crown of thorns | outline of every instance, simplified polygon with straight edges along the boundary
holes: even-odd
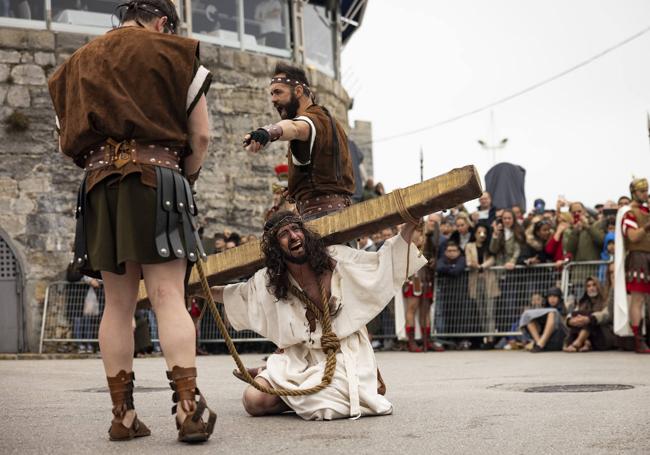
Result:
[[[273,77],[271,80],[270,84],[277,83],[282,83],[297,86],[302,86],[309,89],[309,85],[303,82],[299,81],[295,79],[291,79],[286,77]]]
[[[301,227],[303,227],[304,223],[303,219],[299,216],[295,214],[288,214],[273,222],[270,220],[265,223],[264,228],[264,236],[268,238],[275,236],[280,228],[289,224],[297,224]]]

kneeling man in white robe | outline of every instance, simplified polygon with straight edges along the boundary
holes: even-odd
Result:
[[[247,412],[254,416],[277,414],[292,410],[305,420],[326,420],[392,414],[392,405],[381,393],[377,364],[365,325],[379,314],[401,288],[404,279],[427,263],[414,244],[409,245],[416,225],[406,224],[399,235],[387,240],[378,252],[368,252],[341,245],[326,247],[317,234],[306,228],[300,218],[291,212],[282,211],[270,218],[265,225],[262,246],[266,266],[246,282],[211,288],[215,300],[224,303],[228,320],[235,330],[252,330],[276,344],[280,350],[268,357],[266,368],[257,370],[256,382],[268,387],[287,389],[306,389],[320,384],[325,369],[326,355],[321,345],[322,326],[316,315],[297,297],[308,298],[316,308],[322,308],[319,281],[329,299],[332,329],[340,341],[340,349],[336,354],[336,369],[330,385],[323,390],[312,395],[279,397],[261,392],[250,386],[244,392],[243,403]]]

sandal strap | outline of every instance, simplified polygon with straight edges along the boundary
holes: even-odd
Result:
[[[192,415],[192,419],[194,422],[198,422],[201,418],[204,412],[208,407],[207,408],[207,403],[205,399],[200,392],[198,388],[196,390],[196,394],[199,398],[199,399],[196,404],[196,409]]]
[[[122,417],[126,411],[134,409],[133,393],[135,376],[133,372],[128,373],[124,370],[121,370],[115,377],[107,377],[107,381],[112,402],[114,406],[113,409],[113,414],[117,417]]]
[[[197,394],[196,382],[197,370],[195,367],[185,368],[174,366],[171,371],[167,371],[167,377],[170,381],[169,386],[174,392],[172,396],[172,399],[174,403],[185,400],[194,402]],[[176,412],[177,406],[172,406],[172,415]]]

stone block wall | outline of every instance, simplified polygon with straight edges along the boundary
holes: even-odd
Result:
[[[0,226],[18,246],[18,257],[24,258],[23,267],[26,275],[25,300],[25,333],[29,350],[37,350],[44,295],[48,283],[63,278],[72,247],[74,226],[73,212],[77,188],[83,173],[57,151],[54,117],[46,82],[57,66],[91,38],[77,34],[4,28],[0,30],[0,187]],[[243,150],[241,143],[243,135],[254,128],[279,120],[269,100],[268,83],[277,59],[270,57],[201,43],[201,60],[214,76],[208,100],[211,117],[211,143],[208,157],[197,185],[200,221],[209,237],[227,227],[243,234],[260,233],[263,214],[271,203],[271,184],[275,179],[272,167],[286,160],[286,144],[275,143],[262,153],[254,155]],[[338,82],[315,71],[310,71],[311,82],[320,97],[320,103],[328,107],[343,124],[347,125],[348,96]]]
[[[373,179],[374,173],[372,147],[372,123],[368,121],[355,120],[353,128],[350,133],[350,138],[357,144],[363,155],[363,166],[368,177]]]

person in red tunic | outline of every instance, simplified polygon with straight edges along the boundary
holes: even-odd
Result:
[[[637,353],[650,354],[650,350],[642,333],[643,308],[650,290],[650,211],[648,207],[648,182],[646,178],[633,180],[629,187],[632,199],[630,204],[619,211],[619,221],[626,254],[616,259],[618,263],[625,257],[625,289],[630,298],[628,309],[629,324],[635,339],[635,349]],[[619,327],[620,323],[614,324]]]

